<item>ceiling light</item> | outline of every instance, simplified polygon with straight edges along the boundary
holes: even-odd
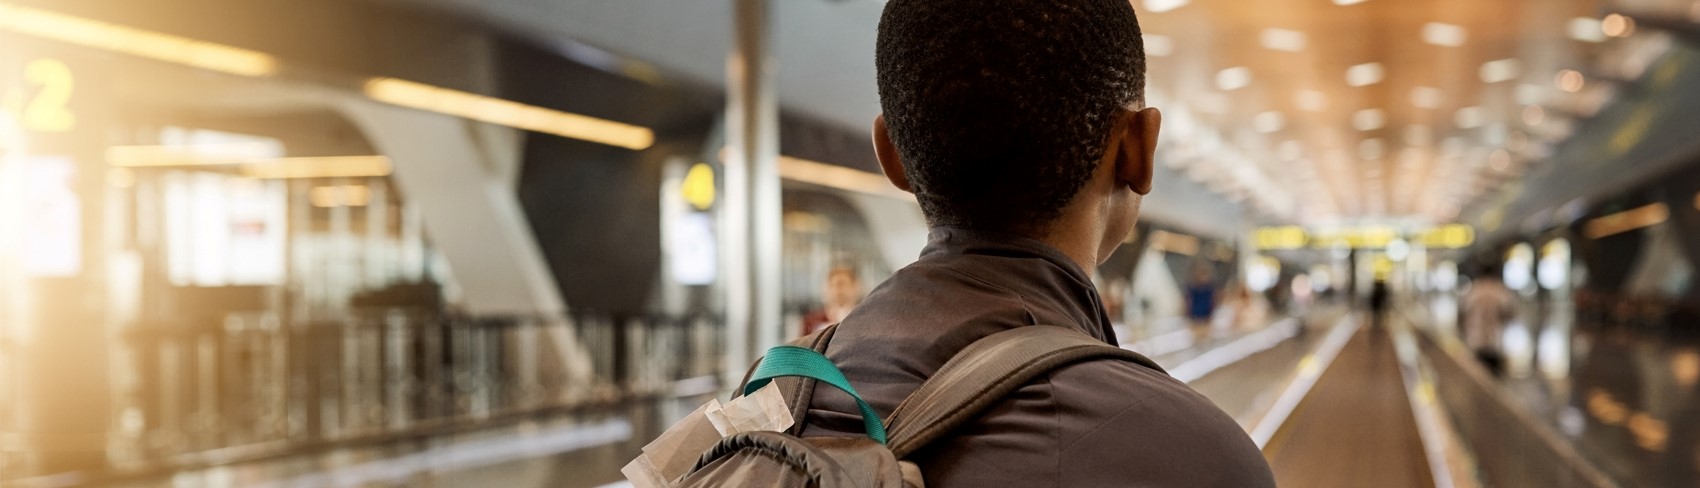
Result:
[[[1612,37],[1626,37],[1633,34],[1635,27],[1633,19],[1623,15],[1614,13],[1607,16],[1601,21],[1601,31],[1604,35]]]
[[[382,156],[341,156],[337,157],[310,157],[282,158],[266,161],[243,164],[239,170],[243,177],[264,179],[363,177],[378,177],[391,175],[393,168],[389,158]]]
[[[1669,207],[1663,203],[1654,203],[1648,205],[1592,219],[1584,226],[1584,235],[1591,239],[1597,239],[1659,224],[1667,220],[1669,216]]]
[[[654,141],[653,131],[649,128],[541,107],[399,79],[382,77],[368,80],[363,89],[367,96],[384,103],[457,116],[489,123],[636,150],[648,148]]]
[[[51,40],[236,75],[255,77],[271,75],[278,70],[278,61],[269,54],[225,45],[140,29],[37,9],[0,5],[0,28]]]
[[[1589,17],[1578,17],[1569,21],[1568,26],[1568,32],[1571,38],[1579,41],[1590,42],[1601,42],[1605,40],[1605,36],[1602,27],[1602,21]]]
[[[1453,47],[1463,46],[1466,39],[1466,32],[1464,28],[1458,25],[1438,22],[1431,22],[1424,25],[1422,29],[1422,38],[1427,43],[1440,46]]]
[[[1232,91],[1249,86],[1252,76],[1250,69],[1245,67],[1234,67],[1220,70],[1216,76],[1216,84],[1218,88],[1224,91]]]
[[[1280,112],[1270,111],[1260,113],[1254,117],[1253,124],[1257,131],[1264,133],[1272,133],[1280,131],[1284,125],[1284,118]]]
[[[1168,56],[1172,54],[1173,50],[1173,42],[1168,36],[1147,34],[1142,36],[1144,43],[1144,52],[1150,56]]]
[[[1264,48],[1278,51],[1299,52],[1305,49],[1307,41],[1304,33],[1294,30],[1275,28],[1264,29],[1261,35],[1261,43]]]
[[[1187,5],[1188,0],[1144,0],[1145,9],[1150,12],[1155,13],[1167,12]]]
[[[1545,116],[1545,111],[1540,105],[1529,105],[1523,110],[1522,119],[1526,126],[1536,126],[1544,122]]]
[[[1520,67],[1518,60],[1514,59],[1502,59],[1484,63],[1481,67],[1479,73],[1481,80],[1486,83],[1498,83],[1513,80],[1519,75]]]
[[[890,185],[889,181],[881,175],[846,167],[782,155],[777,158],[779,175],[785,179],[818,185],[853,192],[904,199],[913,199],[912,195],[901,191]]]
[[[1420,108],[1433,109],[1440,107],[1442,94],[1439,89],[1431,87],[1417,87],[1412,90],[1411,97],[1413,105]]]
[[[1365,0],[1333,0],[1334,4],[1343,6],[1352,5],[1364,2]]]
[[[1569,93],[1575,93],[1581,91],[1585,84],[1585,78],[1580,72],[1573,70],[1567,69],[1559,72],[1555,80],[1559,89]]]
[[[109,165],[117,167],[170,167],[224,165],[234,165],[262,160],[276,159],[283,156],[284,150],[281,141],[268,141],[175,145],[141,146],[114,146],[106,149],[106,159]]]
[[[1384,78],[1384,67],[1379,63],[1370,62],[1351,66],[1346,73],[1346,79],[1348,84],[1354,87],[1359,87],[1371,85],[1378,83]]]
[[[1383,111],[1379,109],[1364,109],[1356,112],[1353,116],[1353,127],[1361,131],[1370,131],[1379,129],[1383,127],[1385,122],[1385,115]]]
[[[1460,108],[1455,114],[1455,122],[1456,126],[1462,129],[1472,129],[1480,127],[1485,121],[1484,110],[1478,106]]]
[[[1326,110],[1327,106],[1327,98],[1325,94],[1319,91],[1313,90],[1301,90],[1295,93],[1294,100],[1295,106],[1302,110],[1316,112],[1320,112]]]

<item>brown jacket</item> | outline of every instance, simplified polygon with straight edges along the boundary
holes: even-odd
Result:
[[[1238,425],[1210,401],[1162,372],[1121,361],[1095,361],[1064,367],[1020,389],[978,421],[911,457],[920,465],[929,487],[1274,487],[1273,475],[1258,449]],[[935,228],[920,259],[879,286],[841,324],[826,353],[870,404],[884,417],[959,350],[978,339],[1004,329],[1041,324],[1074,327],[1114,345],[1117,341],[1098,297],[1086,274],[1059,252],[1036,240],[953,228]],[[832,388],[815,389],[804,436],[854,436],[863,433],[858,411],[851,398]]]

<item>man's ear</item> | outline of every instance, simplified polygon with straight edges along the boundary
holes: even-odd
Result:
[[[905,192],[914,193],[905,172],[901,157],[891,137],[882,113],[875,118],[872,131],[873,143],[877,159],[887,179],[897,188]]]
[[[1161,112],[1155,108],[1144,108],[1128,114],[1128,121],[1123,130],[1120,150],[1117,157],[1117,177],[1135,192],[1141,195],[1147,194],[1152,190],[1156,147],[1161,124]]]

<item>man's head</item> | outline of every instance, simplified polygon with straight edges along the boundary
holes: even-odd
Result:
[[[850,265],[839,265],[829,269],[823,292],[823,303],[828,306],[850,307],[860,303],[862,292],[858,271]]]
[[[876,60],[883,116],[875,121],[875,146],[886,173],[898,187],[915,193],[930,224],[1041,235],[1056,232],[1060,221],[1089,220],[1069,213],[1095,205],[1108,248],[1127,234],[1137,216],[1139,197],[1150,190],[1152,160],[1160,117],[1155,110],[1143,110],[1145,63],[1140,27],[1128,0],[891,0],[879,25]]]

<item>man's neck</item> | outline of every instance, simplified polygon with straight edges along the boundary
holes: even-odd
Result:
[[[1089,230],[1094,227],[1089,223],[1082,223],[1070,218],[1066,215],[1059,219],[1040,232],[1027,235],[1032,238],[1045,243],[1058,250],[1076,264],[1081,270],[1090,274],[1097,267],[1102,237]]]

